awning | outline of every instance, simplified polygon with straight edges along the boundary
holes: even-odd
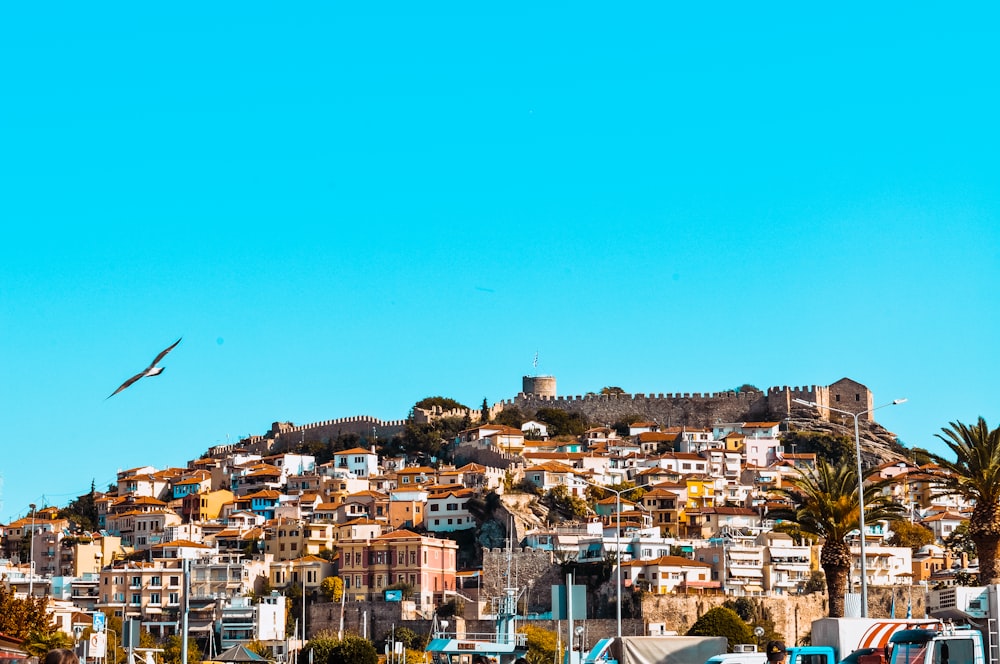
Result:
[[[763,592],[763,588],[759,585],[755,584],[748,584],[743,587],[746,592]]]
[[[746,569],[734,569],[730,568],[730,577],[750,577],[759,578],[763,577],[763,570],[750,568]]]

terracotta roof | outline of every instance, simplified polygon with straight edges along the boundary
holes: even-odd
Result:
[[[434,474],[436,473],[435,469],[429,467],[423,466],[417,466],[415,467],[408,467],[404,469],[397,471],[397,475],[407,474],[405,475],[418,474]]]
[[[575,469],[555,461],[551,461],[526,468],[524,472],[540,470],[545,472],[564,473],[576,473]]]
[[[642,432],[637,435],[640,442],[673,442],[676,438],[676,434],[657,432]]]
[[[244,499],[265,498],[272,498],[277,499],[282,495],[279,491],[273,490],[261,490],[243,497]]]
[[[375,539],[385,539],[408,538],[419,538],[423,536],[408,530],[403,529],[381,534]]]
[[[358,447],[333,453],[335,456],[347,455],[356,454],[375,454],[369,449],[368,449]]]

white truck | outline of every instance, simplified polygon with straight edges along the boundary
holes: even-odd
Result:
[[[822,618],[812,622],[811,646],[787,646],[787,664],[836,664],[844,662],[848,664],[884,664],[886,648],[892,634],[901,630],[938,624],[937,620],[872,618]]]
[[[667,636],[624,636],[620,638],[601,639],[590,651],[585,660],[585,664],[703,664],[711,657],[727,652],[727,639],[723,637]]]
[[[957,586],[933,590],[928,593],[928,612],[941,620],[950,622],[938,629],[917,629],[898,632],[891,637],[892,647],[890,664],[995,664],[1000,661],[1000,606],[998,600],[1000,585],[993,584],[988,586],[974,587]]]
[[[936,625],[939,621],[931,619],[858,618],[822,618],[812,622],[811,641],[812,647],[827,647],[833,650],[834,662],[841,662],[856,653],[884,652],[889,642],[891,635],[900,630]],[[792,661],[790,652],[789,660],[790,664]]]

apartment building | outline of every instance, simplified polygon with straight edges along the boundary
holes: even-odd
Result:
[[[371,539],[353,540],[341,540],[340,545],[341,557],[340,574],[349,595],[369,599],[379,599],[385,589],[396,584],[406,584],[413,589],[413,598],[417,605],[424,608],[435,606],[446,601],[444,591],[456,589],[456,560],[458,545],[454,541],[424,536],[405,530],[395,530]]]

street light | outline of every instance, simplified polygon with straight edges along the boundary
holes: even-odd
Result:
[[[834,408],[830,406],[796,398],[793,402],[817,408],[824,408],[828,410],[850,416],[854,418],[854,435],[855,441],[858,482],[859,510],[860,551],[861,595],[861,617],[868,618],[868,605],[865,526],[865,507],[859,429],[859,417],[885,407],[902,404],[908,400],[905,398],[897,399],[882,405],[855,413],[855,412]]]
[[[616,497],[616,513],[617,517],[616,536],[617,580],[617,600],[616,605],[617,635],[620,641],[622,635],[622,601],[621,597],[622,587],[622,565],[621,542],[621,494],[649,486],[647,485],[641,485],[625,489],[615,490],[594,482],[586,480],[582,478],[576,478],[585,483],[611,493],[614,493]]]
[[[36,505],[32,502],[29,506],[31,510],[31,531],[29,541],[29,582],[28,595],[29,597],[33,596],[33,585],[34,569],[35,565],[33,557],[33,543],[35,531],[35,513]]]

